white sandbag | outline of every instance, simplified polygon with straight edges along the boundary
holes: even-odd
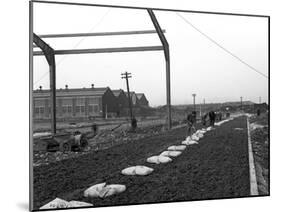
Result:
[[[144,176],[149,174],[153,172],[154,169],[144,166],[132,166],[134,167],[129,167],[125,169],[124,169],[120,172],[124,175],[139,175]]]
[[[208,131],[204,128],[202,128],[201,131],[202,133],[206,133]]]
[[[197,130],[195,134],[198,134],[196,135],[201,134],[207,133],[206,132],[206,130]]]
[[[107,185],[106,188],[106,192],[103,196],[103,197],[107,197],[117,194],[124,192],[126,190],[126,186],[125,185],[115,184],[110,184],[112,185]]]
[[[198,142],[193,140],[194,141],[191,141],[190,140],[189,145],[198,144]]]
[[[189,145],[198,144],[198,142],[196,141],[191,140],[189,141],[184,141],[181,143],[188,146]]]
[[[149,167],[143,166],[136,166],[135,172],[137,176],[138,175],[144,176],[148,175],[154,171],[154,169]]]
[[[164,156],[169,157],[169,152],[171,151],[165,151],[160,154],[160,155]]]
[[[209,131],[213,129],[213,127],[209,126],[211,127],[206,128],[207,131]]]
[[[186,145],[188,145],[189,141],[185,140],[181,142],[181,144]]]
[[[193,134],[191,137],[191,140],[194,141],[198,141],[200,139],[197,135]]]
[[[172,146],[168,147],[168,150],[175,151],[181,151],[185,150],[186,146],[182,145],[177,145],[179,146]]]
[[[59,198],[55,198],[55,199],[45,205],[39,208],[42,209],[51,209],[64,208],[68,208],[69,206],[69,202],[68,202],[64,200]]]
[[[97,197],[103,198],[106,197],[116,194],[120,193],[126,190],[126,186],[122,185],[114,184],[110,185],[106,185],[106,183],[102,183],[95,185],[91,187],[84,191],[84,197],[92,198]]]
[[[150,163],[160,164],[160,161],[158,160],[158,156],[154,156],[147,158],[147,162]]]
[[[171,158],[166,156],[160,156],[162,155],[158,156],[158,161],[161,163],[167,163],[172,161],[172,159]]]
[[[121,173],[124,175],[135,175],[136,173],[136,168],[134,165],[133,167],[129,167],[122,170]]]
[[[147,161],[149,163],[153,163],[158,164],[163,163],[167,163],[173,160],[167,156],[160,155],[158,156],[153,156],[148,158]]]
[[[199,139],[204,137],[205,136],[201,133],[196,133],[196,135]]]
[[[169,151],[169,156],[172,157],[177,157],[181,154],[183,153],[180,151]],[[186,146],[185,145],[185,147],[186,147]]]
[[[77,201],[71,200],[73,201],[69,201],[69,207],[86,207],[93,206],[93,204],[84,202]]]
[[[186,139],[186,141],[190,141],[191,139],[191,137],[189,135]]]
[[[99,183],[101,184],[97,184],[93,186],[92,186],[84,191],[84,197],[91,197],[89,198],[98,197],[103,197],[104,195],[105,192],[106,194],[106,183]]]
[[[168,157],[177,157],[178,156],[183,152],[179,151],[165,151],[160,154],[160,155]]]

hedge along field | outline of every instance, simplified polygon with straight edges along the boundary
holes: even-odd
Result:
[[[57,197],[67,200],[78,200],[92,203],[96,206],[102,206],[132,204],[177,201],[234,197],[249,196],[250,189],[249,178],[247,135],[247,130],[246,117],[240,117],[224,124],[212,131],[206,133],[204,138],[200,139],[198,145],[188,146],[179,157],[173,159],[173,161],[167,164],[154,165],[146,163],[146,158],[150,156],[159,154],[171,145],[179,144],[185,139],[186,129],[182,128],[172,130],[163,134],[116,146],[112,148],[97,152],[84,155],[78,158],[71,159],[39,167],[34,167],[34,186],[35,208],[38,208]],[[83,197],[83,191],[90,186],[102,182],[106,182],[109,184],[126,184],[127,190],[121,194],[103,199],[98,198],[88,199]],[[129,166],[135,165],[145,165],[155,169],[153,173],[147,176],[125,176],[121,175],[121,170]],[[235,130],[235,128],[242,128],[242,130]]]

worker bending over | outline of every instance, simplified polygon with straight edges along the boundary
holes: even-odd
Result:
[[[192,113],[189,113],[187,116],[187,136],[191,136],[192,134],[196,132],[195,123],[196,125],[196,111],[192,111]]]

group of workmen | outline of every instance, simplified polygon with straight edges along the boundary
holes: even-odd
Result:
[[[194,133],[196,132],[195,123],[196,125],[196,111],[193,111],[187,115],[187,135],[190,136]],[[209,118],[209,124],[210,126],[214,126],[216,118],[216,116],[222,116],[222,114],[220,112],[218,115],[213,111],[211,111],[209,112],[204,114],[201,118],[201,122],[203,126],[205,126],[207,125],[207,121]],[[223,117],[219,117],[220,119]]]
[[[74,132],[74,134],[71,138],[73,144],[71,146],[75,147],[86,146],[88,145],[87,140],[86,138],[90,138],[94,137],[97,133],[98,129],[96,124],[92,124],[92,131],[87,133],[85,135],[78,131]],[[201,118],[201,122],[203,126],[207,126],[207,121],[209,121],[209,126],[214,126],[216,119],[221,120],[222,118],[222,113],[215,113],[214,111],[210,111],[210,112],[204,114]],[[196,111],[191,111],[187,116],[187,136],[190,136],[196,132],[196,128],[195,125],[197,121],[196,118]],[[136,132],[137,124],[137,120],[134,116],[131,120],[131,132]],[[80,141],[85,141],[84,143]]]

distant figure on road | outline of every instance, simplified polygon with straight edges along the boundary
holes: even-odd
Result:
[[[131,128],[133,132],[135,132],[137,127],[137,121],[135,117],[133,115],[131,122]]]
[[[196,121],[196,111],[193,111],[193,112],[187,115],[187,136],[191,136],[194,132],[195,134],[196,129],[194,125],[195,125]]]
[[[210,126],[214,126],[216,117],[216,115],[214,111],[210,111],[209,114]]]

